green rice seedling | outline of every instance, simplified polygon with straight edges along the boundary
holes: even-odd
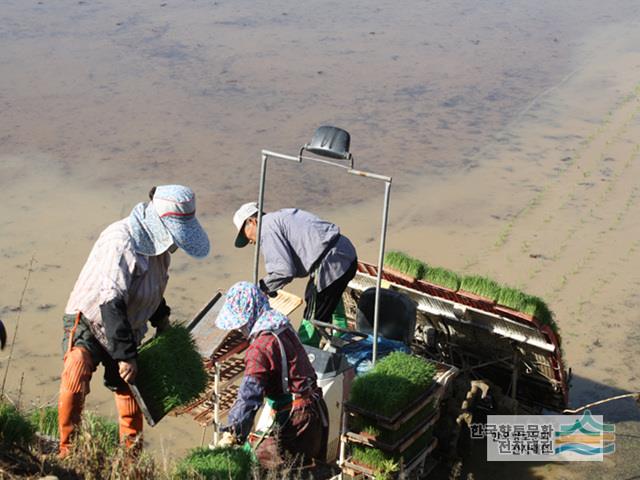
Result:
[[[58,437],[59,433],[58,426],[58,412],[57,408],[50,406],[46,406],[35,409],[30,415],[29,419],[36,432],[51,437]]]
[[[414,258],[400,251],[391,251],[385,253],[384,261],[384,265],[396,270],[406,275],[417,279],[421,279],[424,277],[426,269],[426,265],[421,261]]]
[[[393,444],[422,424],[432,415],[435,408],[434,402],[430,402],[417,413],[408,420],[402,424],[402,426],[396,430],[386,429],[378,425],[375,420],[363,417],[356,417],[350,423],[350,428],[354,431],[359,431],[370,435],[374,437],[379,441],[389,444]]]
[[[354,445],[352,448],[352,459],[358,463],[371,467],[376,473],[375,479],[380,480],[390,480],[393,478],[393,474],[400,470],[400,466],[395,460],[394,456],[375,448],[372,448],[359,445]]]
[[[461,279],[457,273],[441,267],[427,267],[425,275],[423,279],[431,283],[456,291],[460,288]]]
[[[187,456],[178,462],[174,474],[174,479],[193,478],[200,478],[210,480],[248,480],[252,472],[253,462],[251,453],[242,448],[230,447],[222,447],[211,450],[207,448],[197,448],[190,451]]]
[[[426,390],[432,383],[436,370],[433,364],[421,358],[400,352],[394,352],[383,359],[379,361],[371,371],[356,378],[352,386],[350,394],[350,402],[354,405],[370,412],[389,417],[406,407]]]
[[[531,297],[520,290],[505,286],[501,288],[500,292],[496,301],[501,305],[505,306],[514,310],[525,313],[525,307],[527,303],[530,298]]]
[[[34,436],[34,428],[26,417],[14,406],[2,400],[0,404],[0,449],[4,451],[12,450],[18,447],[28,447],[32,441]]]
[[[538,297],[527,294],[511,287],[503,287],[497,300],[498,303],[505,306],[534,317],[541,323],[550,327],[560,340],[559,330],[554,318],[553,314],[545,302]]]
[[[139,369],[136,384],[153,416],[159,417],[175,408],[186,404],[198,397],[205,389],[207,382],[207,377],[201,357],[189,332],[182,326],[176,324],[142,347],[139,352],[137,361]]]
[[[462,278],[460,289],[488,299],[492,301],[496,301],[501,291],[501,286],[493,280],[487,277],[473,275]]]
[[[384,452],[378,449],[355,444],[352,447],[351,452],[352,458],[355,462],[368,466],[376,471],[376,480],[384,479],[388,480],[392,479],[394,474],[400,470],[400,465],[404,463],[405,465],[415,458],[423,449],[427,447],[432,438],[433,432],[430,429],[423,434],[406,450],[401,454]]]
[[[406,379],[413,385],[420,389],[426,389],[431,385],[436,372],[436,368],[434,364],[420,357],[402,352],[397,351],[391,353],[378,362],[376,364],[373,370],[379,373],[391,375],[396,375]]]

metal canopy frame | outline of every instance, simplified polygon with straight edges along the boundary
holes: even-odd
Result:
[[[377,346],[379,311],[381,281],[387,229],[390,192],[392,177],[355,169],[353,157],[349,154],[348,165],[314,156],[303,155],[306,147],[302,147],[298,156],[287,155],[267,150],[261,150],[261,168],[258,204],[258,216],[256,240],[256,245],[254,255],[254,271],[253,282],[258,285],[259,260],[264,197],[268,159],[285,160],[296,163],[311,162],[323,164],[344,169],[347,174],[368,178],[377,181],[384,182],[385,188],[382,214],[381,235],[378,262],[378,273],[376,281],[376,288],[374,316],[372,361],[375,365],[377,357]]]

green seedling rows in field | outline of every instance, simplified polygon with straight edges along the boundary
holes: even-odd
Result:
[[[207,376],[199,353],[190,334],[183,326],[174,325],[141,348],[137,359],[139,370],[136,383],[152,413],[166,413],[177,407],[185,405],[199,396],[205,389],[207,382]]]
[[[191,450],[186,457],[179,461],[175,471],[174,478],[178,479],[193,478],[211,480],[249,480],[253,465],[251,453],[241,448],[227,447],[222,447],[211,450],[207,448],[198,448]]]

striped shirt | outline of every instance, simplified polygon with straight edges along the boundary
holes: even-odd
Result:
[[[72,315],[80,311],[88,319],[90,328],[97,339],[106,349],[108,344],[99,306],[115,299],[121,299],[127,307],[127,318],[131,326],[135,340],[139,345],[147,330],[147,321],[161,304],[168,279],[168,271],[171,254],[167,251],[157,256],[148,256],[137,253],[131,234],[128,217],[112,224],[103,231],[94,246],[76,282],[64,312]]]

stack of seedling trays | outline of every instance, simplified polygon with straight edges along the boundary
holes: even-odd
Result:
[[[340,458],[343,478],[375,478],[380,479],[413,478],[426,474],[436,464],[430,455],[437,446],[437,440],[433,435],[433,429],[440,416],[442,399],[458,371],[455,367],[402,353],[395,352],[378,363],[371,372],[356,379],[349,402],[345,403],[342,427]],[[402,365],[407,365],[407,379],[414,373],[426,380],[423,387],[414,385],[411,395],[406,395],[407,399],[399,409],[396,401],[384,406],[384,397],[393,397],[402,387]],[[366,392],[366,388],[378,386],[377,390]],[[376,380],[375,375],[391,375],[386,378],[382,376]],[[416,393],[415,387],[423,389]],[[395,369],[400,374],[390,373]],[[367,385],[356,383],[364,381]]]

